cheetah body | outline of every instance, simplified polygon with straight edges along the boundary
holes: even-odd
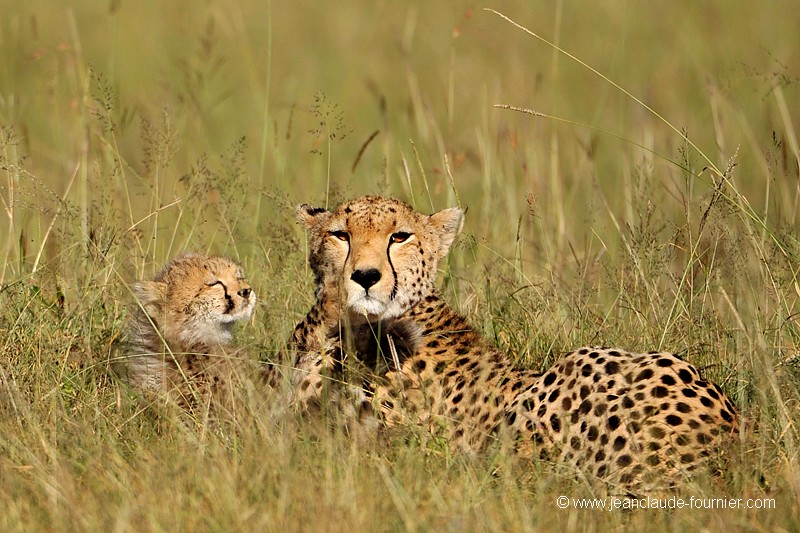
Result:
[[[363,411],[373,411],[386,426],[416,425],[448,440],[452,447],[467,451],[483,451],[499,440],[509,442],[519,454],[569,461],[602,478],[632,484],[651,474],[671,476],[694,469],[712,452],[722,436],[737,430],[737,411],[719,387],[703,379],[694,367],[671,353],[636,354],[617,349],[582,348],[562,357],[543,374],[514,367],[510,359],[484,340],[461,315],[450,308],[434,286],[438,261],[445,256],[462,225],[462,211],[449,209],[427,216],[396,200],[378,197],[362,197],[344,204],[332,212],[302,204],[297,216],[310,232],[310,263],[317,280],[317,303],[296,328],[291,342],[297,354],[299,404],[319,401],[326,382],[339,383],[349,360],[368,370],[364,385]]]

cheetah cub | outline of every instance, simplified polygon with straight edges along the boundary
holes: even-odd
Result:
[[[536,456],[574,464],[609,482],[632,486],[652,475],[670,478],[693,470],[714,452],[714,446],[738,428],[737,410],[718,386],[702,378],[697,369],[674,354],[654,352],[639,354],[617,349],[586,347],[565,355],[542,374],[515,367],[510,359],[480,336],[469,323],[445,302],[436,287],[437,267],[463,226],[463,211],[449,208],[428,216],[395,199],[370,196],[349,201],[333,211],[301,205],[296,213],[309,232],[311,267],[317,280],[317,302],[295,331],[291,342],[297,353],[296,364],[303,376],[298,387],[300,398],[310,402],[320,396],[325,384],[341,381],[347,361],[355,359],[372,370],[364,383],[364,411],[372,408],[385,426],[411,425],[448,440],[454,449],[480,451],[503,439],[524,457]]]
[[[135,388],[146,393],[164,393],[176,400],[179,405],[192,411],[199,406],[207,406],[212,397],[227,394],[226,383],[241,364],[231,345],[233,324],[251,317],[257,297],[245,280],[242,268],[227,258],[188,254],[167,263],[152,281],[137,282],[132,286],[136,305],[124,328],[120,356],[113,369]]]

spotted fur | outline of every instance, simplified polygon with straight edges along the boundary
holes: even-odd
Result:
[[[348,361],[356,361],[370,371],[363,383],[362,411],[371,412],[386,426],[413,425],[446,439],[453,448],[468,451],[485,450],[499,440],[509,442],[521,456],[535,456],[571,462],[606,480],[632,484],[651,474],[671,477],[693,470],[712,454],[720,439],[738,430],[738,411],[718,386],[702,378],[696,368],[671,353],[636,354],[617,349],[586,347],[567,354],[542,374],[514,367],[509,358],[483,339],[467,321],[443,300],[435,286],[438,261],[445,256],[462,226],[462,211],[449,209],[427,216],[396,200],[370,196],[349,201],[331,212],[305,205],[298,207],[298,218],[310,232],[310,264],[317,281],[317,303],[295,330],[291,344],[296,349],[298,373],[297,402],[304,406],[321,400],[326,383],[343,382]]]

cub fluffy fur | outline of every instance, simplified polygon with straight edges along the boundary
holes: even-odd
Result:
[[[166,393],[184,407],[191,409],[200,404],[206,404],[212,397],[228,393],[227,384],[240,359],[232,356],[235,351],[231,346],[233,324],[250,318],[256,302],[256,295],[244,278],[244,272],[240,266],[226,258],[187,254],[170,262],[150,281],[136,282],[131,289],[137,302],[125,326],[121,355],[114,369],[134,387],[144,392]]]

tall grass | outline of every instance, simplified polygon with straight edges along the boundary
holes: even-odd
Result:
[[[191,3],[0,3],[0,509],[0,530],[455,530],[756,529],[796,529],[800,494],[798,461],[800,193],[797,111],[800,107],[795,9],[783,3],[574,5],[562,2],[495,7],[509,20],[466,3],[338,3],[334,12],[304,3],[243,2]],[[425,212],[458,204],[468,209],[466,228],[440,277],[448,299],[522,365],[540,371],[570,348],[589,343],[680,352],[724,388],[742,410],[746,431],[717,463],[721,475],[698,479],[682,496],[775,498],[775,510],[582,511],[555,507],[555,497],[604,495],[581,474],[553,464],[522,465],[501,449],[476,458],[451,455],[445,446],[401,433],[376,442],[350,438],[321,423],[287,418],[279,405],[255,396],[230,433],[192,426],[165,410],[143,410],[106,367],[128,308],[131,281],[151,276],[168,258],[187,250],[224,254],[242,262],[260,298],[256,317],[237,332],[252,357],[271,362],[313,299],[313,284],[305,263],[305,237],[293,220],[293,206],[301,201],[329,205],[365,192],[401,196]]]

